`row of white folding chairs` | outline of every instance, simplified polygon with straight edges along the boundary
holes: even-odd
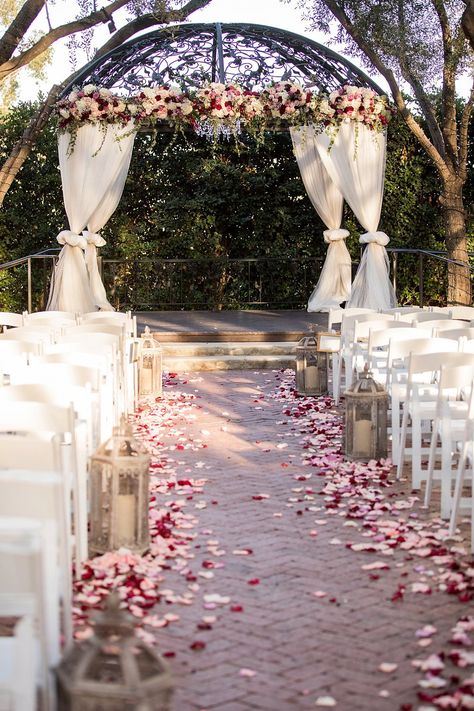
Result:
[[[395,343],[399,361],[393,364],[389,388],[391,396],[392,426],[392,454],[397,467],[397,478],[402,475],[405,459],[410,458],[412,485],[414,489],[420,489],[422,481],[426,481],[425,506],[430,504],[433,479],[441,482],[441,516],[446,519],[451,517],[451,531],[454,525],[460,504],[460,484],[456,484],[456,494],[453,501],[453,473],[452,468],[457,444],[464,436],[469,409],[466,397],[471,397],[471,385],[474,378],[474,342],[470,341],[470,352],[455,350],[456,340],[447,338],[427,338]],[[408,424],[411,423],[411,447],[407,445]],[[407,372],[399,367],[401,358],[407,361]],[[422,459],[428,459],[428,467],[425,471],[422,467]],[[436,469],[436,459],[440,454],[441,466]],[[473,498],[471,493],[470,503],[472,516]],[[401,433],[399,427],[401,411],[402,415]],[[474,532],[470,543],[474,547]],[[439,437],[442,445],[437,447]]]
[[[50,711],[56,710],[55,688],[53,671],[60,659],[61,652],[62,612],[64,608],[64,582],[60,579],[64,572],[60,566],[57,525],[54,516],[55,499],[60,500],[59,485],[53,474],[40,475],[36,472],[17,472],[16,488],[21,481],[20,490],[16,491],[10,481],[9,491],[12,497],[22,495],[27,500],[38,493],[41,486],[42,515],[32,517],[0,516],[0,616],[19,618],[18,633],[10,637],[2,637],[0,645],[0,700],[4,702],[1,709],[14,709],[20,711],[34,711],[39,690],[40,708]],[[6,484],[2,480],[2,491]]]
[[[79,420],[73,404],[67,406],[45,402],[33,402],[34,397],[49,400],[59,399],[66,390],[56,383],[56,387],[32,385],[12,385],[0,387],[0,615],[6,612],[1,602],[14,600],[24,592],[23,567],[12,569],[5,566],[5,552],[2,548],[2,532],[6,517],[16,516],[22,523],[15,530],[25,525],[50,526],[54,536],[54,547],[50,539],[46,549],[35,551],[40,558],[29,562],[39,564],[47,554],[49,570],[48,575],[31,577],[31,588],[26,591],[35,597],[35,620],[40,642],[40,659],[46,663],[41,669],[40,685],[44,695],[43,708],[54,709],[51,670],[58,660],[60,632],[68,645],[72,640],[72,577],[73,543],[75,547],[76,576],[81,576],[81,563],[88,557],[87,544],[87,467],[85,423]],[[43,581],[47,581],[47,595],[44,594]],[[0,673],[0,699],[3,679]],[[59,592],[55,592],[55,575]]]
[[[383,314],[364,314],[355,316],[350,316],[345,319],[346,328],[342,330],[340,348],[333,356],[333,394],[337,404],[340,396],[342,364],[344,365],[346,389],[352,384],[354,369],[359,369],[362,363],[369,360],[371,365],[375,366],[374,359],[380,360],[387,352],[388,341],[430,336],[440,336],[451,330],[458,332],[466,326],[466,322],[452,319],[435,319],[420,321],[415,321],[410,324],[402,320],[387,317]],[[463,336],[470,335],[467,330]]]
[[[26,311],[22,313],[6,312],[0,311],[0,327],[5,327],[10,328],[38,324],[53,324],[57,327],[61,325],[65,326],[88,323],[99,322],[123,325],[131,336],[136,337],[137,333],[137,325],[136,316],[132,316],[130,311],[125,312],[107,311],[97,311],[80,314],[72,312],[60,311],[41,311],[30,313]]]
[[[131,364],[136,358],[137,340],[125,335],[121,326],[86,324],[80,326],[68,327],[63,334],[48,326],[24,327],[13,328],[0,335],[0,367],[2,374],[8,373],[8,364],[14,363],[19,356],[21,360],[32,361],[34,357],[43,354],[80,351],[85,352],[102,352],[105,356],[109,352],[109,358],[112,362],[113,367],[117,414],[133,410],[136,399],[136,373]],[[14,341],[17,345],[9,343]]]

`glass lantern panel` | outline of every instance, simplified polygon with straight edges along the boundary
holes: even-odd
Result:
[[[100,461],[95,461],[92,466],[91,477],[91,545],[94,549],[94,543],[100,548],[107,549],[109,540],[111,527],[112,501],[112,467]]]
[[[118,487],[116,503],[116,537],[118,545],[122,545],[128,542],[132,542],[136,539],[137,529],[137,511],[139,496],[139,478],[133,470],[121,470],[117,472],[118,478]]]

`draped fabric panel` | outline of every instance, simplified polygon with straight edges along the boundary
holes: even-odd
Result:
[[[308,126],[301,128],[290,128],[294,151],[304,185],[315,210],[328,228],[323,234],[328,247],[326,258],[318,282],[309,299],[307,308],[308,312],[327,311],[338,306],[349,297],[351,286],[351,259],[344,240],[350,233],[340,228],[342,218],[343,196],[330,177],[320,157],[315,143],[318,135],[314,128]]]
[[[102,246],[106,243],[97,232],[104,226],[115,210],[121,198],[132,155],[135,132],[114,124],[100,127],[91,123],[79,128],[72,146],[72,136],[66,132],[58,135],[58,147],[64,202],[70,230],[58,234],[58,242],[63,245],[55,271],[47,309],[72,311],[80,313],[97,310],[114,310],[107,299],[97,265],[97,247]]]
[[[382,206],[386,153],[386,134],[374,132],[361,123],[349,122],[341,125],[333,145],[329,151],[330,137],[324,132],[317,135],[316,144],[321,159],[327,171],[367,233],[360,237],[361,244],[367,244],[352,286],[351,294],[346,307],[365,307],[379,309],[393,308],[396,304],[395,294],[389,278],[389,259],[385,248],[389,241],[388,235],[377,231]]]

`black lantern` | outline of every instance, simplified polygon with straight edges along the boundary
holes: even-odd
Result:
[[[355,382],[345,393],[346,409],[346,456],[351,459],[362,460],[378,459],[387,457],[387,421],[388,395],[384,387],[374,380],[366,364],[363,371]]]

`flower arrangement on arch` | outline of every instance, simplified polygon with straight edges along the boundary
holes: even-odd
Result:
[[[316,114],[320,96],[298,84],[284,81],[280,81],[265,88],[261,94],[261,98],[264,114],[270,122],[280,122],[285,121],[292,125],[300,125],[313,122]]]
[[[178,88],[174,88],[167,85],[150,87],[143,87],[136,96],[131,97],[129,104],[129,108],[137,124],[155,125],[157,122],[164,121],[173,124],[177,124],[187,121],[189,116],[194,110],[193,102],[187,94]]]
[[[327,102],[331,115],[325,106],[328,122],[338,124],[345,122],[355,121],[358,123],[362,123],[372,130],[381,131],[385,129],[396,110],[389,103],[386,96],[377,94],[373,89],[348,85],[344,86],[330,93],[327,98]],[[320,114],[322,108],[320,104]]]
[[[115,94],[107,88],[99,87],[89,84],[81,88],[74,88],[67,97],[59,101],[56,105],[56,110],[58,118],[59,130],[66,130],[76,129],[81,125],[89,123],[107,124],[114,123],[125,125],[131,120],[132,116],[129,109],[127,100]]]
[[[56,108],[59,130],[70,132],[74,136],[80,126],[90,122],[105,126],[110,123],[133,124],[132,130],[168,124],[178,132],[189,128],[215,142],[222,138],[237,137],[243,128],[262,141],[265,129],[276,126],[281,127],[313,124],[330,134],[332,146],[341,124],[354,121],[356,129],[361,123],[376,132],[383,131],[395,112],[387,98],[368,88],[346,85],[328,94],[320,94],[299,84],[288,81],[280,81],[257,91],[234,84],[211,82],[193,89],[183,89],[166,85],[143,87],[132,97],[122,97],[107,89],[90,84],[80,88],[75,87],[68,96],[57,103]]]

